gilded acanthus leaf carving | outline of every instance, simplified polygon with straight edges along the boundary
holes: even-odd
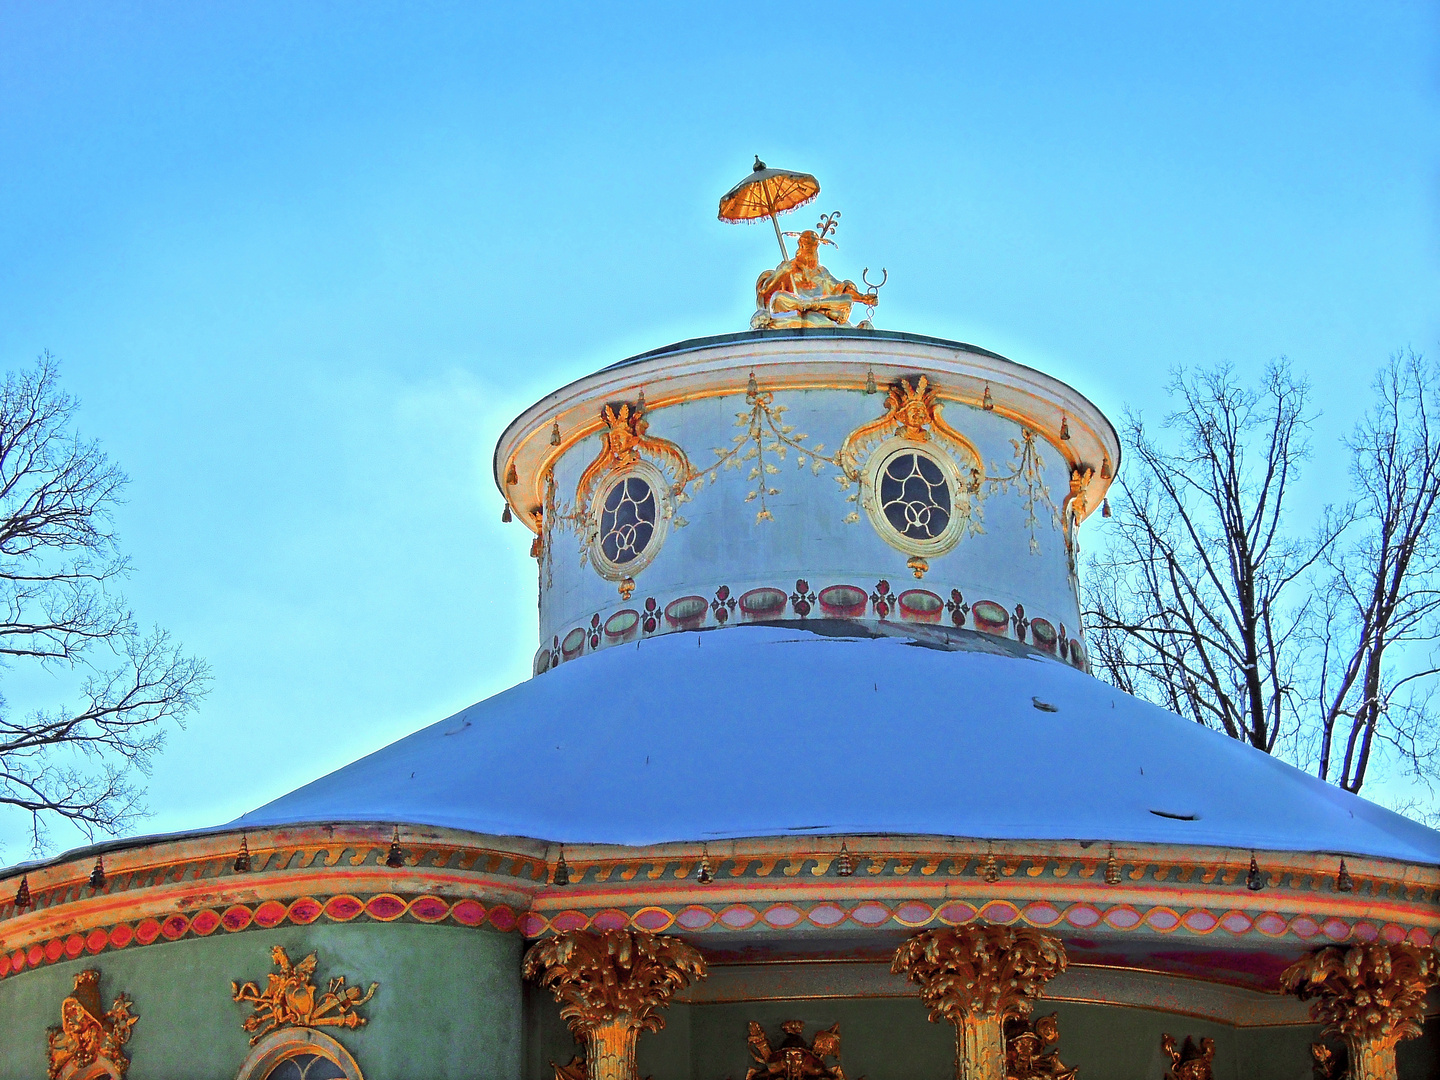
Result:
[[[1282,973],[1281,984],[1286,991],[1311,1002],[1311,1018],[1325,1025],[1324,1035],[1341,1037],[1346,1043],[1353,1080],[1394,1077],[1394,1046],[1401,1040],[1420,1036],[1423,1028],[1426,992],[1440,980],[1440,963],[1434,951],[1407,944],[1372,944],[1325,947],[1293,964]]]
[[[525,954],[523,975],[551,989],[572,1032],[587,1045],[586,1064],[590,1080],[635,1080],[635,1046],[639,1032],[660,1030],[665,1022],[659,1013],[679,990],[706,975],[706,963],[698,951],[676,938],[634,930],[613,930],[598,934],[585,931],[569,931],[538,942]]]
[[[102,1009],[99,991],[100,972],[87,969],[76,974],[72,994],[64,999],[61,1006],[61,1025],[48,1031],[48,1080],[87,1070],[98,1061],[106,1062],[112,1075],[125,1078],[130,1060],[123,1050],[139,1017],[130,1014],[131,1001],[124,993],[118,994],[109,1010]]]
[[[330,1026],[356,1028],[368,1022],[353,1010],[371,1000],[379,985],[373,982],[365,992],[358,986],[347,987],[344,975],[331,978],[326,991],[320,992],[313,982],[318,956],[313,952],[298,962],[292,963],[283,947],[276,946],[271,949],[272,959],[279,972],[266,975],[267,983],[263,992],[255,982],[232,983],[233,1001],[253,1004],[254,1010],[243,1022],[244,1030],[255,1033],[249,1042],[252,1046],[271,1031],[287,1027],[312,1028]]]

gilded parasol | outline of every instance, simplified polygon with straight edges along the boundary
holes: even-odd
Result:
[[[720,200],[718,217],[723,221],[747,222],[767,217],[772,221],[784,260],[788,257],[777,219],[779,213],[795,209],[813,200],[819,194],[820,186],[814,175],[786,170],[769,168],[756,156],[751,174],[726,193]]]

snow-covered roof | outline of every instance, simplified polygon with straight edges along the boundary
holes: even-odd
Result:
[[[674,634],[587,655],[489,698],[241,817],[236,828],[343,821],[395,821],[572,843],[646,844],[799,834],[916,834],[1020,840],[1091,840],[1327,852],[1440,864],[1440,834],[1212,731],[1127,695],[1053,659],[964,633],[965,646],[948,651],[896,638],[833,637],[788,627],[737,626],[715,631]]]

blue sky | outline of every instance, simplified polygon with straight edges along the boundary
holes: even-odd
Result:
[[[14,368],[48,348],[60,356],[84,425],[134,477],[119,525],[138,569],[127,590],[142,620],[165,624],[215,667],[214,693],[154,769],[149,830],[219,822],[525,677],[534,647],[534,574],[522,528],[501,526],[488,456],[505,421],[548,389],[626,355],[682,338],[745,328],[755,273],[775,260],[770,230],[717,224],[714,204],[759,153],[769,164],[816,172],[824,187],[814,211],[842,210],[834,271],[889,268],[877,325],[967,340],[1052,372],[1117,416],[1125,403],[1158,412],[1169,367],[1229,360],[1248,370],[1284,353],[1313,378],[1327,434],[1353,424],[1373,367],[1402,346],[1433,351],[1440,336],[1436,12],[1432,4],[998,4],[745,6],[147,3],[0,5],[0,359]],[[1331,499],[1341,461],[1329,436],[1320,439],[1310,497]]]

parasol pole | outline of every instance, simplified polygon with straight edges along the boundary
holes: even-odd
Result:
[[[760,186],[770,212],[769,214],[782,255],[782,261],[788,261],[788,256],[781,231],[778,225],[778,217],[773,205],[773,201],[767,184],[762,180]]]

